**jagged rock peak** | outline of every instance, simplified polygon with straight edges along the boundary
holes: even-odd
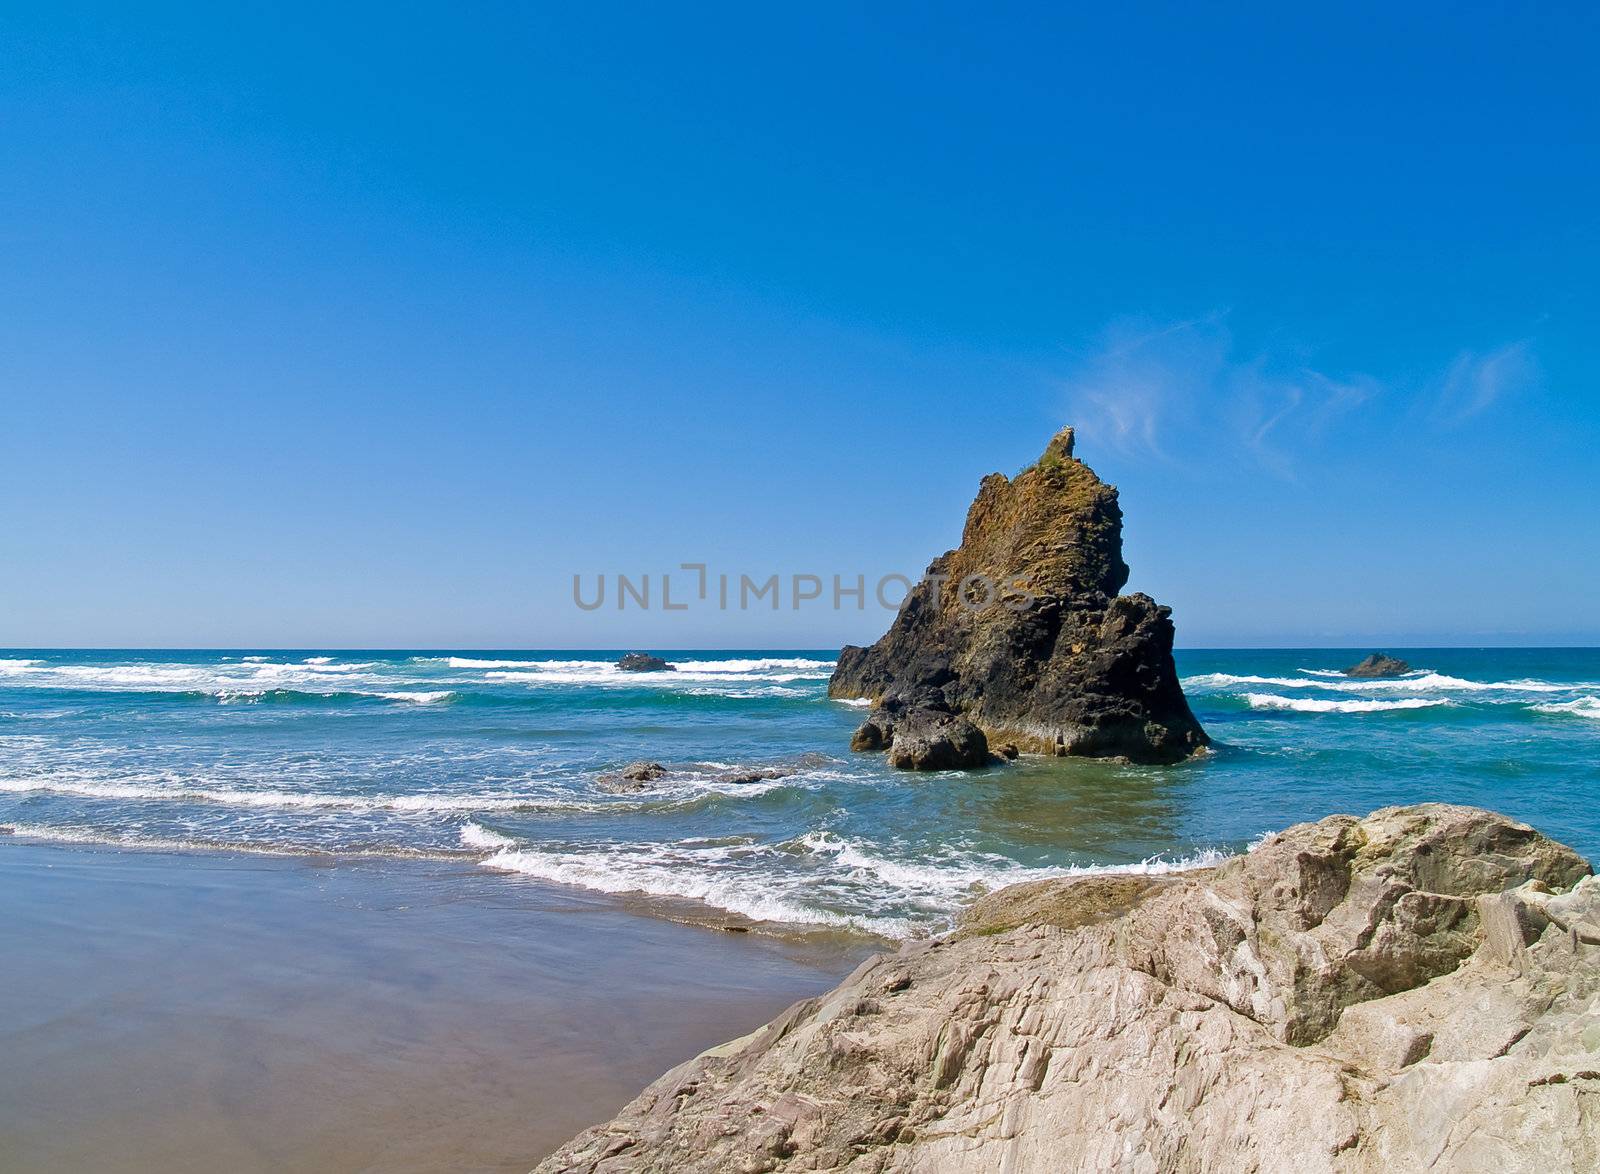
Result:
[[[1173,633],[1169,610],[1142,594],[1119,595],[1130,574],[1121,551],[1122,515],[1116,491],[1074,455],[1075,433],[1069,426],[1054,435],[1038,461],[1009,479],[997,473],[984,478],[968,512],[960,546],[933,561],[924,580],[908,595],[890,629],[874,646],[843,648],[829,691],[835,697],[868,697],[878,704],[856,742],[865,749],[888,748],[893,763],[975,766],[988,758],[986,743],[958,731],[963,754],[924,756],[895,752],[896,727],[925,730],[946,715],[962,716],[986,736],[1034,752],[1175,763],[1208,743],[1183,695],[1171,654]]]
[[[1051,440],[1043,455],[1043,459],[1047,460],[1052,457],[1061,458],[1072,458],[1075,441],[1075,431],[1073,427],[1065,426]]]

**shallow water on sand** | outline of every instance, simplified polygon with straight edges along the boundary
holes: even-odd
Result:
[[[867,950],[861,941],[790,940],[688,927],[622,910],[603,897],[541,885],[511,885],[462,863],[394,860],[324,861],[11,843],[0,855],[0,1168],[11,1174],[80,1171],[127,1174],[295,1171],[523,1171],[581,1128],[611,1114],[659,1074],[707,1047],[753,1029],[791,1003],[833,985]]]

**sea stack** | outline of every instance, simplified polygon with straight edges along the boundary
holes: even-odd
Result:
[[[1412,666],[1404,660],[1392,657],[1384,653],[1374,652],[1358,663],[1345,669],[1344,674],[1350,677],[1379,679],[1401,677],[1413,671]]]
[[[622,672],[653,672],[674,671],[676,666],[657,656],[640,652],[630,652],[621,657],[616,666]]]
[[[1120,595],[1129,573],[1121,552],[1121,514],[1116,491],[1073,455],[1074,432],[1066,427],[1052,439],[1039,460],[1012,479],[996,472],[984,478],[966,519],[961,545],[932,562],[924,579],[908,594],[887,633],[871,647],[846,646],[830,682],[830,697],[872,699],[875,707],[851,743],[856,750],[887,749],[895,766],[923,769],[975,766],[989,760],[988,740],[1002,741],[1025,752],[1170,764],[1188,758],[1209,742],[1184,697],[1172,656],[1174,632],[1169,609],[1143,594]]]

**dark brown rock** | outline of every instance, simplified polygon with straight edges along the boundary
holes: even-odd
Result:
[[[830,685],[831,697],[870,697],[880,706],[867,721],[883,730],[894,725],[894,712],[917,708],[961,715],[988,735],[1026,751],[1171,764],[1190,756],[1209,742],[1181,690],[1172,656],[1173,628],[1169,610],[1143,594],[1119,595],[1129,573],[1121,554],[1121,514],[1116,492],[1073,455],[1073,430],[1063,429],[1037,463],[1011,479],[996,473],[985,478],[968,514],[960,546],[933,561],[924,580],[909,594],[886,635],[870,648],[844,647]],[[871,749],[882,743],[863,727],[852,742]]]
[[[864,721],[853,734],[850,744],[851,751],[865,752],[885,750],[888,746],[892,735],[892,728],[880,715],[874,714]]]
[[[1392,657],[1382,653],[1372,653],[1357,664],[1343,670],[1347,676],[1361,678],[1390,678],[1403,676],[1413,671],[1412,666],[1404,660]]]
[[[619,670],[627,672],[649,672],[674,671],[676,666],[659,657],[639,652],[631,652],[623,656],[616,665]]]
[[[723,772],[715,777],[720,783],[741,785],[787,777],[795,773],[794,770],[781,768],[750,768]]]
[[[619,793],[628,793],[641,791],[647,789],[649,784],[658,780],[667,774],[667,768],[657,762],[641,761],[629,764],[619,771],[601,775],[596,781],[598,786],[603,790]]]
[[[890,764],[898,768],[925,771],[962,769],[987,765],[989,758],[987,739],[980,729],[964,717],[939,709],[916,707],[905,711],[896,717],[888,753]]]

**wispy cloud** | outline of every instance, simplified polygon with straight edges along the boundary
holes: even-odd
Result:
[[[1213,452],[1219,446],[1256,460],[1286,476],[1293,476],[1294,453],[1306,441],[1316,439],[1339,417],[1360,407],[1379,391],[1376,381],[1364,376],[1336,376],[1268,354],[1241,355],[1221,313],[1166,325],[1135,319],[1120,320],[1106,329],[1099,343],[1065,380],[1068,418],[1081,423],[1084,431],[1130,455],[1171,460],[1174,443],[1190,454],[1199,446]]]
[[[1538,381],[1538,370],[1527,342],[1516,342],[1485,353],[1463,351],[1429,379],[1386,382],[1365,373],[1322,371],[1293,350],[1246,351],[1238,346],[1222,312],[1171,324],[1131,318],[1113,322],[1063,379],[1067,418],[1081,426],[1081,432],[1130,456],[1166,461],[1191,458],[1196,452],[1252,461],[1292,480],[1298,462],[1368,405],[1385,398],[1399,416],[1417,412],[1438,427],[1456,426],[1527,390]]]
[[[1456,356],[1437,385],[1434,418],[1447,425],[1463,424],[1487,411],[1502,401],[1526,392],[1538,382],[1540,372],[1525,340],[1506,345],[1484,354],[1464,350]]]

